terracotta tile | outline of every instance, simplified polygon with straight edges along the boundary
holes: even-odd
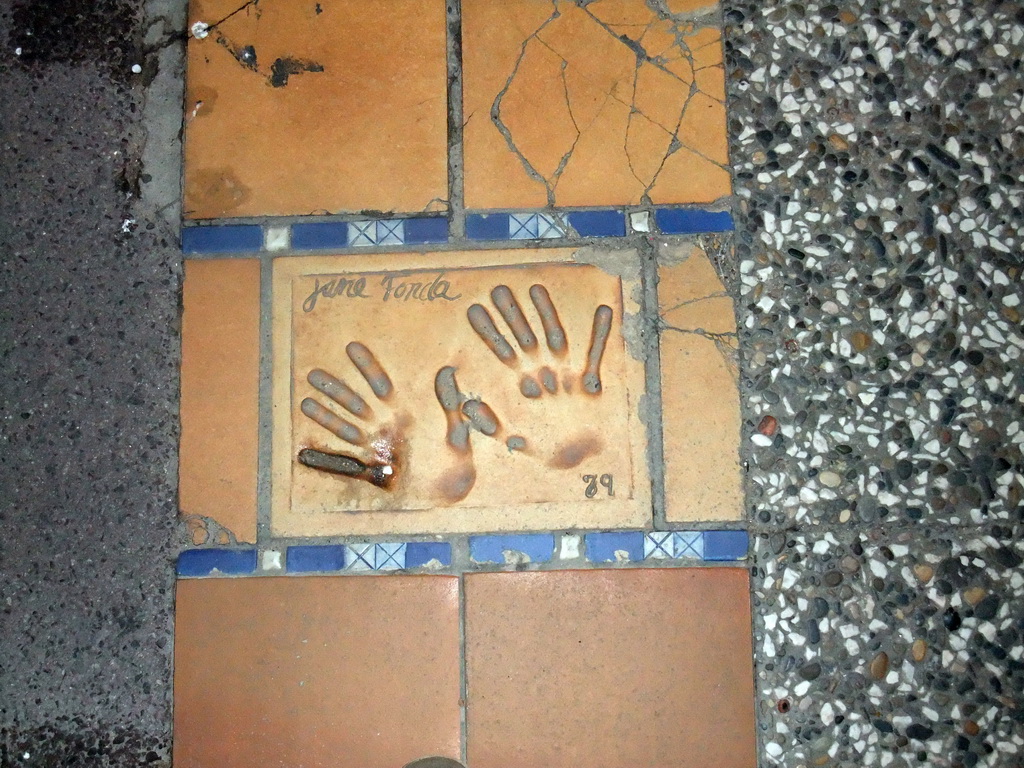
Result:
[[[708,203],[730,193],[720,29],[697,22],[681,22],[648,7],[644,0],[597,0],[582,7],[572,2],[464,0],[462,5],[464,52],[464,146],[466,206],[470,208],[528,208],[548,205],[585,206],[655,203]],[[674,4],[688,14],[703,6],[681,1]],[[702,13],[714,10],[705,3]]]
[[[703,12],[714,6],[714,3],[709,3],[708,0],[667,0],[667,6],[671,13],[676,14],[699,12]]]
[[[176,768],[222,768],[276,765],[334,768],[392,768],[429,755],[460,756],[458,579],[451,577],[290,577],[186,580],[178,582],[175,635],[174,710],[174,760]]]
[[[667,252],[659,269],[659,309],[664,329],[660,337],[666,518],[671,522],[739,519],[743,512],[742,476],[739,465],[740,412],[738,388],[738,347],[733,303],[706,253],[696,248]]]
[[[255,542],[256,512],[260,312],[260,263],[255,260],[186,260],[183,299],[180,421],[179,500],[181,514],[211,517],[231,531],[239,542]]]
[[[185,216],[195,218],[299,214],[371,210],[408,212],[444,208],[438,201],[447,198],[446,18],[444,0],[341,0],[301,3],[272,0],[243,4],[238,0],[191,0],[188,24],[213,24],[205,38],[189,37],[185,143]]]
[[[752,658],[748,577],[745,570],[689,568],[564,571],[478,574],[466,576],[467,730],[468,764],[474,768],[506,766],[657,766],[751,768],[755,765]]]
[[[650,516],[644,428],[637,413],[645,379],[631,330],[623,333],[623,316],[638,313],[639,270],[636,252],[624,251],[598,267],[585,263],[589,250],[549,249],[437,254],[391,254],[384,257],[327,257],[278,259],[274,266],[274,474],[273,531],[280,535],[327,535],[642,526]],[[503,293],[513,297],[526,323],[518,339],[502,315]],[[614,476],[613,493],[586,498],[587,473]],[[480,322],[489,316],[502,335],[501,347],[485,341]],[[359,398],[341,392],[337,381],[353,389]]]

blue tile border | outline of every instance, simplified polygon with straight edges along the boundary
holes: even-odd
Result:
[[[221,224],[215,223],[183,226],[181,231],[182,249],[185,254],[284,252],[289,250],[300,252],[363,247],[368,246],[441,244],[448,242],[448,220],[445,215],[409,218],[367,219],[355,221],[310,221],[274,220],[266,225],[252,224]],[[278,245],[268,246],[265,234],[272,230],[284,230],[288,237]]]
[[[264,241],[263,227],[256,225],[237,225],[218,224],[214,225],[188,226],[181,229],[181,246],[184,254],[213,253],[257,252],[263,249]]]
[[[491,535],[469,536],[470,559],[476,563],[489,563],[506,564],[505,552],[520,553],[527,556],[530,562],[549,562],[554,555],[554,534],[512,534],[508,535]]]
[[[509,229],[506,236],[512,240],[539,240],[564,238],[567,234],[561,215],[556,214],[526,212],[509,214]]]
[[[210,548],[186,550],[179,555],[177,563],[177,575],[182,576],[207,576],[215,573],[227,575],[239,575],[250,574],[255,571],[257,562],[257,553],[255,549],[236,550],[232,549],[216,549]]]
[[[596,237],[607,238],[625,237],[628,233],[626,225],[627,213],[625,209],[610,208],[592,210],[570,209],[556,209],[547,211],[493,212],[468,211],[466,221],[466,237],[471,240],[493,241],[508,240],[539,240],[563,237],[571,239]],[[735,228],[730,211],[718,212],[695,208],[659,207],[652,209],[654,222],[662,234],[694,234],[730,231]]]
[[[689,558],[703,560],[705,551],[704,544],[704,533],[699,531],[677,531],[673,533],[673,542],[675,550],[675,557],[680,558]]]
[[[612,532],[591,533],[585,535],[585,544],[586,558],[591,562],[605,562],[640,561],[644,560],[644,533],[640,531],[614,531]]]
[[[626,233],[625,214],[622,210],[607,210],[567,212],[567,218],[569,223],[580,237],[624,237]]]
[[[750,538],[747,530],[679,530],[671,531],[619,530],[570,534],[583,540],[586,561],[593,564],[622,563],[670,564],[679,565],[688,562],[737,562],[747,559]],[[392,542],[350,542],[342,544],[299,544],[286,546],[284,572],[291,574],[405,571],[420,568],[462,570],[463,566],[455,564],[452,541]],[[527,563],[556,563],[556,533],[468,535],[470,567],[478,565],[506,566]],[[257,573],[257,549],[199,548],[184,551],[176,562],[179,577],[246,575]],[[263,572],[282,571],[278,554],[277,566],[269,567],[264,563]],[[567,568],[578,553],[564,562]]]
[[[688,531],[615,531],[585,534],[586,559],[593,563],[618,562],[634,562],[664,560],[693,560],[707,562],[744,560],[748,554],[749,534],[743,530]]]
[[[406,552],[407,544],[403,543],[374,544],[374,570],[399,570],[406,568]]]
[[[466,215],[466,237],[471,240],[493,241],[510,240],[538,240],[579,237],[625,237],[625,211],[616,209],[594,210],[581,210],[561,209],[552,211],[528,211],[505,213],[493,213],[471,212]]]
[[[371,571],[376,570],[376,544],[368,543],[346,545],[344,553],[344,569],[352,571]]]
[[[643,559],[674,559],[676,555],[675,533],[671,532],[648,532],[644,534],[643,549]]]
[[[655,213],[655,221],[662,234],[693,234],[732,231],[735,226],[730,212],[713,212],[699,209],[679,208],[656,208]]]
[[[725,561],[740,560],[746,558],[749,545],[749,536],[746,531],[738,530],[704,531],[704,559],[710,561]]]
[[[338,573],[349,571],[396,571],[420,568],[439,569],[452,567],[452,544],[448,542],[359,542],[345,544],[303,544],[286,546],[283,570],[280,563],[280,550],[270,549],[266,552],[277,552],[277,566],[263,566],[264,572],[284,572],[289,574]],[[194,577],[228,575],[250,575],[258,572],[258,553],[256,549],[197,548],[183,551],[179,556],[176,570],[179,577]]]
[[[415,215],[403,217],[308,221],[293,218],[271,219],[265,224],[235,224],[213,221],[183,224],[181,231],[182,252],[188,255],[224,253],[299,252],[373,246],[442,244],[450,242],[448,215]],[[653,213],[654,223],[661,234],[674,235],[732,231],[734,227],[731,213],[679,207],[659,207],[651,209],[637,210],[623,208],[591,209],[564,209],[498,212],[468,211],[465,220],[466,238],[471,241],[537,241],[553,239],[622,238],[630,234],[626,225],[627,215]],[[645,229],[637,233],[649,234]]]
[[[348,227],[346,222],[309,222],[307,223],[298,223],[291,225],[291,247],[296,250],[312,250],[348,247]]]
[[[400,245],[405,243],[404,219],[368,219],[367,220],[351,221],[347,223],[349,246],[358,247],[384,245]]]
[[[405,244],[413,244],[447,243],[448,239],[448,221],[446,217],[425,217],[423,218],[413,218],[405,220]]]
[[[422,567],[435,560],[440,566],[447,567],[452,564],[452,555],[451,544],[447,542],[409,542],[406,547],[406,568]]]
[[[479,213],[469,213],[466,217],[466,237],[472,240],[504,240],[509,238],[509,215],[504,213],[483,214]]]
[[[345,547],[341,545],[301,545],[287,547],[286,564],[286,571],[290,573],[323,572],[338,571],[344,569],[345,559]]]

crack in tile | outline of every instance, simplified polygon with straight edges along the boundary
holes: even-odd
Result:
[[[630,172],[638,182],[645,185],[644,193],[641,199],[643,203],[650,204],[649,192],[655,183],[669,156],[679,148],[673,145],[679,140],[677,134],[681,124],[682,118],[693,95],[694,83],[687,83],[649,55],[640,42],[625,35],[619,35],[584,5],[580,8],[588,15],[590,19],[616,40],[624,45],[634,54],[636,62],[633,73],[630,102],[627,104],[612,93],[606,92],[608,96],[629,107],[625,134],[623,140],[623,148]],[[674,130],[668,128],[639,108],[636,103],[638,82],[641,68],[645,63],[649,63],[690,89]],[[637,171],[629,145],[630,132],[637,114],[653,125],[661,129],[671,137],[667,150],[650,181],[646,182]],[[640,38],[641,40],[658,20],[654,19],[645,26]]]
[[[323,72],[325,67],[317,62],[310,60],[288,55],[276,57],[270,66],[269,70],[260,68],[256,49],[252,44],[239,46],[228,37],[219,27],[241,12],[251,7],[256,8],[256,19],[258,23],[262,13],[259,7],[260,0],[250,0],[217,22],[207,27],[208,32],[216,30],[214,42],[228,51],[241,66],[264,77],[269,85],[276,88],[285,87],[292,75]]]
[[[634,115],[639,115],[670,134],[669,145],[670,148],[675,137],[673,133],[656,121],[644,114],[636,105],[637,89],[640,72],[644,62],[642,58],[648,57],[644,49],[636,44],[636,64],[634,68],[630,102],[630,111],[627,117],[626,129],[623,143],[623,147],[630,172],[638,182],[645,185],[643,200],[646,204],[650,202],[648,194],[651,185],[664,166],[664,158],[659,165],[650,183],[645,182],[637,172],[630,148],[630,131],[633,126]],[[690,97],[688,95],[687,104]]]
[[[553,180],[549,197],[549,205],[554,205],[554,193],[563,172],[577,146],[582,133],[577,122],[572,110],[568,81],[565,74],[569,62],[563,58],[560,69],[560,73],[566,105],[576,136],[567,152],[562,157],[552,176]]]
[[[712,342],[721,356],[733,382],[737,387],[739,386],[738,349],[738,333],[732,332],[716,333],[707,331],[702,328],[686,329],[671,325],[661,320],[658,326],[664,331],[671,331],[700,337]]]
[[[731,298],[727,292],[723,291],[719,291],[707,295],[683,301],[667,308],[661,309],[659,312],[663,318],[670,313],[685,306],[715,298]]]
[[[541,37],[539,35],[536,40],[562,61],[562,70],[561,74],[566,102],[567,107],[574,124],[578,128],[572,112],[568,82],[565,76],[565,71],[570,63],[567,57],[560,52],[552,45]],[[578,129],[583,133],[594,123],[606,104],[608,99],[614,99],[620,103],[625,104],[622,100],[609,91],[600,88],[594,87],[605,95],[606,99],[602,106],[595,111],[595,115],[587,125],[582,129]],[[585,79],[590,80],[583,71],[575,70]]]
[[[535,31],[525,38],[521,46],[520,51],[512,70],[504,85],[495,97],[491,107],[490,116],[492,122],[505,140],[509,150],[519,159],[529,177],[544,184],[547,193],[548,205],[554,207],[554,188],[549,182],[533,165],[527,158],[523,152],[519,150],[514,141],[510,130],[501,117],[501,104],[512,85],[526,56],[529,45],[532,40],[537,40],[541,31],[561,16],[556,0],[552,0],[552,13]]]
[[[652,56],[641,41],[659,24],[668,24],[673,44],[669,46],[679,52],[679,60],[686,59],[694,73],[719,64],[696,67],[694,53],[709,46],[722,44],[719,37],[691,50],[687,42],[694,32],[693,24],[683,24],[664,9],[648,6],[653,18],[646,24],[620,24],[642,30],[636,39],[619,33],[595,14],[586,0],[576,0],[574,6],[584,12],[589,20],[619,43],[627,47],[635,58],[630,99],[626,102],[606,87],[597,86],[596,90],[604,94],[606,101],[599,106],[588,125],[580,126],[573,108],[573,94],[566,71],[571,65],[577,75],[592,82],[585,68],[574,66],[569,56],[564,55],[543,33],[563,15],[558,0],[552,0],[552,13],[523,40],[511,71],[491,104],[490,119],[502,136],[508,149],[519,161],[528,177],[544,185],[548,207],[556,205],[556,191],[563,174],[571,162],[582,135],[598,120],[610,98],[628,108],[623,150],[630,173],[644,187],[640,202],[651,205],[650,194],[671,156],[683,148],[721,170],[728,170],[727,164],[714,159],[699,148],[681,140],[679,135],[694,97],[698,93],[723,106],[725,101],[699,88],[695,78],[688,81],[668,68],[664,55]],[[572,142],[560,158],[554,171],[546,177],[524,149],[519,148],[512,130],[502,115],[503,102],[511,89],[534,42],[539,43],[559,59],[562,94],[574,135]],[[639,82],[642,68],[648,64],[689,90],[673,125],[667,125],[638,107],[638,96],[644,90]],[[641,159],[630,146],[639,118],[667,134],[668,143],[653,173],[645,173],[639,165]]]
[[[633,91],[630,103],[626,102],[610,91],[599,88],[596,88],[607,97],[605,99],[612,99],[630,109],[630,116],[636,113],[671,136],[673,132],[668,128],[636,106],[635,102],[636,88],[636,83],[639,70],[639,66],[634,70]],[[562,75],[565,86],[566,104],[572,114],[571,105],[567,82],[564,75],[564,70],[569,64],[568,59],[544,39],[538,36],[537,41],[561,59],[563,63],[563,71]],[[604,105],[595,112],[595,117],[587,127],[593,124],[602,110]],[[580,72],[581,76],[589,80],[584,72]],[[672,72],[666,73],[679,80]],[[627,135],[629,127],[627,123]]]
[[[606,32],[629,49],[636,55],[638,60],[643,59],[643,63],[649,63],[655,66],[684,85],[690,85],[681,78],[662,64],[654,57],[650,56],[639,40],[634,40],[625,35],[619,34],[590,10],[587,4],[579,6],[588,16]],[[676,46],[682,52],[684,48],[689,49],[683,41],[683,37],[677,34],[674,26],[674,35],[677,39]],[[658,20],[654,18],[645,28],[645,35]]]
[[[448,210],[449,204],[448,198],[434,197],[426,203],[427,204],[420,209],[420,212],[443,212]],[[440,207],[434,207],[436,205]]]
[[[595,15],[588,3],[579,6],[596,24],[614,39],[626,46],[636,57],[629,113],[623,147],[631,173],[645,187],[641,199],[642,204],[652,204],[650,194],[657,182],[669,158],[680,149],[684,148],[706,161],[723,170],[729,171],[727,164],[713,159],[697,148],[680,141],[679,133],[693,97],[699,93],[724,106],[726,102],[699,88],[695,79],[688,83],[664,65],[662,56],[652,57],[640,41],[660,21],[668,22],[675,43],[673,47],[680,52],[679,60],[686,59],[694,73],[702,68],[695,67],[694,53],[711,45],[721,44],[720,37],[694,49],[689,48],[686,37],[694,35],[694,25],[689,25],[688,35],[678,22],[667,10],[647,5],[655,16],[645,27],[639,40],[634,40],[623,34],[619,34],[608,24]],[[690,89],[680,111],[675,127],[671,131],[636,107],[637,86],[640,70],[644,64],[648,63]],[[649,182],[645,182],[637,172],[629,148],[629,133],[636,113],[671,135],[669,144]]]
[[[258,7],[261,0],[249,0],[221,19],[207,26],[207,31],[211,31],[215,29],[225,22],[244,10],[250,7],[255,7],[258,15],[260,11]]]
[[[719,333],[708,331],[702,328],[683,328],[666,323],[662,321],[659,325],[664,330],[673,331],[685,334],[691,334],[700,336],[713,341],[723,341],[727,339],[738,339],[738,334],[735,332],[719,332]]]

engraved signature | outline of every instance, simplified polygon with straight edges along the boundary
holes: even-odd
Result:
[[[329,299],[339,298],[356,299],[368,299],[379,298],[382,302],[393,301],[416,301],[431,302],[441,299],[448,301],[454,301],[462,297],[461,293],[450,295],[452,288],[450,282],[445,279],[445,272],[440,272],[430,282],[425,278],[413,281],[408,274],[385,274],[378,283],[384,292],[371,295],[375,288],[369,285],[366,276],[330,278],[322,282],[320,278],[315,278],[315,283],[312,291],[304,301],[302,307],[305,313],[313,312],[320,298]]]

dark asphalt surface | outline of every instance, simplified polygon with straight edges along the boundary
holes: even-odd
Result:
[[[129,71],[139,28],[130,3],[11,3],[0,2],[0,445],[0,766],[142,765],[167,763],[170,750],[170,671],[174,544],[180,255],[173,233],[129,225],[139,175],[142,83]]]

